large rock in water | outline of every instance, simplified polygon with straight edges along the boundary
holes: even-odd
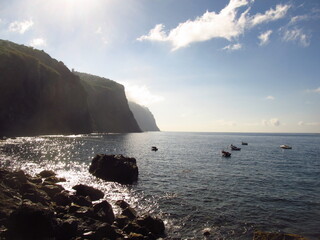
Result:
[[[136,159],[134,158],[125,157],[122,155],[110,155],[100,154],[93,158],[89,170],[90,173],[99,178],[103,179],[107,181],[112,181],[127,184],[131,184],[136,181],[137,181],[138,177],[138,168],[136,164]]]

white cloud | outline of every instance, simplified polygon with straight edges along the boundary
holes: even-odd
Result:
[[[275,97],[270,95],[265,98],[267,100],[275,100]]]
[[[258,37],[260,41],[259,45],[261,46],[266,45],[269,43],[269,40],[272,33],[272,30],[269,30],[265,32],[260,34]]]
[[[297,125],[302,126],[320,126],[320,122],[305,122],[301,121],[297,123],[299,124]]]
[[[141,105],[148,106],[154,103],[164,101],[164,98],[161,96],[156,95],[151,93],[147,86],[144,85],[140,86],[136,85],[132,85],[128,83],[125,83],[125,91],[127,96],[129,100],[137,103]]]
[[[309,36],[302,32],[304,31],[301,29],[295,29],[291,30],[287,30],[285,31],[282,39],[287,42],[292,41],[296,41],[302,45],[302,46],[306,47],[310,45],[310,36]]]
[[[162,24],[158,24],[154,27],[156,28],[151,29],[148,35],[146,35],[142,36],[136,39],[139,41],[147,40],[154,41],[167,41],[168,37],[167,37],[165,32],[163,30],[165,26]]]
[[[307,90],[307,92],[319,93],[320,95],[320,87],[319,87],[315,89]]]
[[[307,20],[310,18],[308,15],[299,15],[301,16],[296,16],[292,17],[289,24],[295,24],[302,21]]]
[[[36,38],[32,40],[31,41],[29,45],[36,48],[41,47],[47,46],[46,45],[46,40],[42,38]]]
[[[100,40],[101,40],[103,44],[108,44],[109,42],[103,31],[101,26],[99,26],[94,33],[98,35],[99,37],[100,35]]]
[[[277,20],[282,18],[284,17],[291,6],[289,5],[284,5],[278,4],[275,9],[271,9],[267,11],[263,14],[259,13],[252,17],[250,20],[251,25],[254,26],[259,24]]]
[[[20,21],[22,22],[17,21],[10,23],[9,27],[9,31],[13,32],[17,32],[21,34],[22,34],[29,30],[34,24],[35,23],[31,20],[26,20],[24,21]]]
[[[262,125],[266,126],[270,126],[277,127],[281,125],[280,120],[277,118],[273,118],[269,120],[262,120]]]
[[[102,28],[100,27],[98,27],[95,32],[97,34],[102,34]]]
[[[232,44],[228,45],[221,50],[226,50],[233,51],[238,50],[242,48],[242,45],[238,43],[239,44]]]
[[[194,20],[188,20],[185,22],[179,24],[176,28],[172,29],[166,33],[164,30],[165,26],[162,24],[157,24],[154,28],[150,30],[148,34],[137,38],[138,41],[142,41],[146,40],[151,41],[169,42],[172,46],[172,50],[176,50],[188,46],[192,43],[206,41],[216,38],[223,38],[229,41],[235,40],[247,30],[259,24],[277,20],[285,16],[291,5],[277,5],[275,9],[270,9],[263,14],[259,13],[251,17],[249,16],[250,6],[238,15],[239,8],[245,6],[254,1],[244,0],[230,0],[228,5],[218,13],[214,12],[205,12],[202,16],[198,17]]]

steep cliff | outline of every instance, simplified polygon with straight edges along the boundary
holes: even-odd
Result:
[[[0,40],[0,136],[23,136],[49,134],[74,134],[96,132],[139,132],[141,131],[129,108],[123,86],[113,81],[97,77],[87,74],[73,73],[62,63],[52,58],[45,52],[21,45],[16,44],[8,41]],[[81,76],[82,80],[78,77]]]
[[[49,55],[42,51],[7,41],[0,40],[0,136],[15,136],[28,135],[51,134],[63,134],[91,132],[91,123],[90,116],[87,105],[87,95],[78,77],[71,73],[63,63],[51,58]]]
[[[117,83],[111,80],[89,74],[77,72],[74,72],[75,75],[79,76],[86,91],[88,95],[88,105],[91,116],[93,123],[93,131],[100,132],[141,132],[141,131],[132,113],[129,108],[124,89],[123,85]]]
[[[140,105],[133,102],[129,102],[129,106],[138,124],[142,131],[160,131],[160,130],[157,125],[155,119],[153,115],[148,108]]]

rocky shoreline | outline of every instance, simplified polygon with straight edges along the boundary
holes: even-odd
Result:
[[[84,185],[77,185],[73,187],[74,193],[65,190],[59,183],[67,180],[57,177],[55,173],[51,171],[43,171],[36,176],[31,176],[22,171],[11,171],[0,167],[0,239],[28,239],[32,240],[53,239],[59,240],[72,239],[132,239],[136,240],[145,239],[155,239],[164,236],[165,230],[163,221],[149,215],[139,216],[136,211],[129,206],[129,204],[122,200],[115,202],[121,209],[121,214],[115,215],[112,207],[108,201],[103,199],[104,195],[100,190]]]
[[[13,171],[0,167],[0,240],[78,240],[82,239],[95,240],[106,239],[111,240],[130,239],[134,240],[161,239],[182,240],[178,238],[165,237],[165,224],[161,219],[148,215],[139,215],[125,200],[117,200],[116,205],[121,209],[117,215],[112,206],[104,196],[103,192],[90,186],[80,184],[73,186],[73,192],[68,191],[58,184],[67,180],[59,177],[53,171],[45,170],[33,177],[21,170]],[[138,170],[135,158],[128,158],[121,155],[107,155],[101,154],[94,158],[89,169],[90,173],[104,180],[130,184],[138,180]],[[262,232],[258,231],[254,233],[253,240],[307,240],[300,235]],[[209,230],[203,232],[203,239],[216,239]]]

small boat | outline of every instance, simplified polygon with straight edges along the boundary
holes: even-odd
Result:
[[[231,144],[230,146],[231,150],[238,151],[240,151],[242,149]]]
[[[247,142],[243,142],[240,144],[244,145],[248,145],[248,143]]]
[[[285,149],[292,149],[292,147],[287,145],[280,145],[280,148]]]
[[[221,151],[222,157],[230,157],[231,155],[231,153],[223,150]]]
[[[158,151],[158,148],[156,146],[152,146],[151,150],[154,151]]]

